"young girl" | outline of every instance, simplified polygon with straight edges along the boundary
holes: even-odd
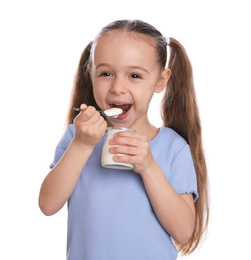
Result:
[[[207,226],[208,218],[207,171],[202,147],[200,122],[195,97],[191,65],[183,47],[173,38],[167,39],[151,25],[141,21],[122,20],[114,22],[103,28],[94,41],[86,47],[81,57],[77,72],[68,119],[68,127],[56,149],[55,158],[51,166],[51,170],[42,184],[39,200],[40,208],[45,215],[52,215],[61,209],[68,200],[68,224],[67,259],[106,260],[140,259],[144,260],[177,259],[177,250],[185,254],[191,253],[198,245]],[[110,141],[111,147],[109,152],[114,154],[114,161],[133,164],[133,170],[129,171],[103,168],[101,164],[101,153],[106,137],[107,126],[124,127],[136,130],[116,133]],[[147,116],[148,107],[153,94],[165,90],[162,106],[163,127],[157,128],[150,123]],[[116,118],[104,119],[96,109],[106,110],[113,107],[120,107],[124,112]],[[170,56],[167,69],[166,66],[168,45],[170,49]],[[84,110],[79,113],[72,109],[78,106]]]

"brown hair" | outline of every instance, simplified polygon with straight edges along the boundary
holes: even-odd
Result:
[[[192,67],[184,48],[177,40],[171,38],[169,46],[170,48],[170,56],[168,66],[171,70],[171,75],[162,102],[162,117],[165,125],[171,128],[181,135],[187,142],[190,146],[197,177],[197,182],[199,197],[195,203],[196,214],[195,227],[192,236],[186,244],[177,246],[183,254],[188,254],[194,251],[200,242],[207,229],[209,218],[209,208],[207,168],[203,150],[202,141],[201,126],[194,87]]]
[[[92,42],[90,42],[86,47],[82,53],[78,66],[74,82],[73,90],[70,104],[68,113],[67,124],[68,125],[73,123],[74,119],[78,113],[78,112],[73,110],[73,107],[79,107],[83,103],[89,105],[87,106],[91,105],[97,108],[98,108],[95,100],[93,95],[91,78],[87,70],[87,66],[89,62],[90,53],[92,44]]]
[[[170,56],[168,66],[171,70],[171,76],[168,82],[162,102],[162,115],[164,126],[172,128],[186,140],[190,147],[196,172],[199,197],[195,203],[196,213],[195,227],[192,235],[188,242],[182,245],[177,245],[178,250],[184,254],[189,254],[195,250],[202,239],[203,235],[207,229],[209,214],[208,191],[207,169],[202,144],[201,127],[194,89],[192,66],[183,47],[177,40],[170,38]],[[93,95],[91,79],[87,70],[87,65],[91,63],[90,56],[99,38],[106,33],[112,30],[116,30],[120,29],[125,31],[138,33],[149,36],[155,39],[159,65],[164,70],[167,60],[167,44],[166,40],[156,28],[144,22],[137,20],[120,20],[112,23],[103,28],[94,41],[88,44],[81,56],[75,79],[73,92],[68,115],[68,124],[72,123],[77,113],[71,109],[74,107],[78,107],[83,103],[98,108]]]

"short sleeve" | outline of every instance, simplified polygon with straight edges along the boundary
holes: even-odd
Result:
[[[59,142],[56,148],[56,149],[53,162],[50,164],[50,168],[53,168],[61,158],[65,152],[72,140],[74,136],[74,128],[73,124],[72,124],[68,126],[65,133]]]
[[[193,198],[195,202],[196,201],[199,195],[198,196],[197,187],[197,183],[196,174],[191,154],[189,145],[185,145],[176,155],[173,160],[171,164],[170,179],[169,181],[172,186],[176,191],[179,194],[193,194]]]

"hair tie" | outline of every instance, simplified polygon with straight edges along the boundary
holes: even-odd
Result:
[[[169,37],[165,37],[166,42],[169,47],[170,44],[170,38]]]

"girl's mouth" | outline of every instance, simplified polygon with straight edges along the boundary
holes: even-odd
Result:
[[[116,119],[121,120],[125,118],[126,118],[129,113],[129,111],[132,106],[132,104],[114,104],[110,105],[113,107],[120,108],[123,110],[123,113],[119,115]]]

